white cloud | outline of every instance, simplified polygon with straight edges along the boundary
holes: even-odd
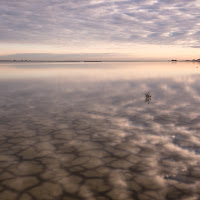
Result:
[[[150,44],[174,44],[190,46],[200,46],[199,33],[199,14],[200,6],[197,1],[187,1],[173,0],[161,1],[154,0],[150,1],[144,0],[140,1],[136,0],[114,0],[110,1],[100,0],[86,0],[82,1],[78,0],[63,0],[59,1],[51,0],[40,0],[8,1],[2,0],[0,3],[0,42],[16,42],[27,43],[54,44],[69,45],[88,44],[98,42],[103,42],[131,44],[135,43]]]

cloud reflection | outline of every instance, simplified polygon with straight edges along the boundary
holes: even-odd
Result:
[[[2,148],[7,148],[6,143],[14,145],[16,149],[9,150],[9,158],[14,164],[18,162],[18,155],[23,159],[33,159],[36,166],[39,162],[44,169],[40,176],[45,177],[45,181],[53,181],[60,174],[67,179],[56,186],[68,184],[72,180],[73,198],[93,199],[97,196],[101,196],[116,200],[129,199],[198,199],[200,184],[199,180],[200,150],[199,122],[200,118],[198,107],[200,100],[199,74],[185,77],[161,79],[157,78],[149,79],[144,78],[128,80],[96,81],[92,83],[83,79],[79,84],[63,77],[56,80],[52,79],[25,81],[25,80],[9,82],[0,86],[4,94],[1,99],[1,130],[5,131],[2,140],[1,162],[5,153]],[[22,147],[17,146],[16,142],[24,140],[32,143],[27,153]],[[144,102],[144,94],[147,88],[154,97],[149,105]],[[37,191],[47,183],[43,183],[28,191],[37,198]],[[39,141],[41,145],[39,151],[35,146]],[[56,170],[56,174],[49,171],[51,167]],[[11,165],[9,170],[17,173]],[[2,184],[11,186],[9,181]],[[15,139],[11,136],[15,134]]]

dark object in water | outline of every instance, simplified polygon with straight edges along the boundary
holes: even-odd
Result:
[[[151,97],[150,92],[146,92],[145,95],[145,102],[149,104],[151,100]]]

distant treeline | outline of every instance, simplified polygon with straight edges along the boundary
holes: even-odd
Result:
[[[101,61],[88,61],[90,60],[86,61],[73,61],[75,60],[69,61],[47,61],[49,60],[44,61],[36,60],[0,60],[0,62],[103,62]]]

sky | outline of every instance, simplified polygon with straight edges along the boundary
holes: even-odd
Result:
[[[0,59],[21,59],[44,60],[157,60],[180,59],[195,59],[200,58],[200,0],[96,0],[0,0]]]

